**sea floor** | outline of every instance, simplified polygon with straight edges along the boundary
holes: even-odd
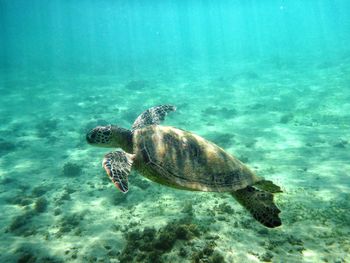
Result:
[[[350,150],[350,57],[336,62],[301,61],[294,63],[274,59],[230,65],[212,66],[207,70],[193,63],[183,70],[180,66],[166,72],[149,69],[138,73],[125,71],[118,74],[58,74],[43,72],[30,72],[2,73],[0,81],[0,202],[2,211],[0,218],[0,262],[7,262],[346,262],[350,253]],[[275,229],[268,229],[258,224],[229,194],[182,191],[158,185],[135,173],[130,176],[130,188],[127,194],[122,194],[110,183],[101,166],[102,156],[112,149],[94,148],[85,142],[85,132],[94,126],[112,123],[128,128],[142,111],[152,106],[167,103],[176,104],[178,111],[167,116],[164,124],[178,127],[195,133],[216,143],[244,162],[258,174],[282,186],[283,193],[276,195],[275,199],[282,212],[283,225]]]

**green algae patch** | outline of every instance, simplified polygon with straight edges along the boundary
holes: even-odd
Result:
[[[71,162],[68,162],[64,164],[63,169],[63,175],[67,177],[76,177],[82,174],[82,170],[81,166],[80,166],[76,164]]]
[[[182,222],[183,221],[173,221],[157,231],[153,228],[146,228],[142,231],[136,230],[128,233],[126,236],[127,243],[119,258],[120,262],[162,262],[162,255],[172,250],[176,242],[185,242],[201,235],[199,228],[195,224]]]
[[[24,213],[13,218],[7,230],[9,232],[13,233],[14,235],[21,236],[28,236],[32,235],[36,233],[36,229],[33,225],[32,223],[32,219],[35,215],[35,212],[32,210],[28,210],[24,212]]]
[[[80,235],[82,230],[81,227],[81,222],[83,221],[84,217],[84,213],[71,213],[73,214],[66,215],[61,218],[59,222],[59,230],[57,233],[57,237],[60,237],[69,233],[71,233],[75,235]]]
[[[223,263],[225,262],[224,258],[219,252],[215,251],[216,243],[215,241],[211,241],[207,243],[206,243],[204,247],[200,250],[192,254],[192,262],[197,263],[205,262],[210,263]]]
[[[48,202],[46,198],[42,197],[41,197],[37,199],[35,203],[34,208],[37,213],[42,213],[46,211],[47,210]]]
[[[0,138],[0,157],[16,150],[16,148],[17,148],[15,143],[8,141],[6,141]]]

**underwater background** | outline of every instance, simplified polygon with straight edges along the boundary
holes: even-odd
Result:
[[[350,1],[342,0],[220,0],[216,1],[124,0],[51,0],[0,0],[0,206],[0,262],[349,262],[350,246],[350,143]],[[244,162],[259,175],[273,181],[282,187],[284,193],[274,196],[281,211],[282,227],[268,229],[259,224],[229,194],[181,191],[153,183],[135,172],[130,177],[129,193],[123,194],[115,188],[101,167],[102,157],[111,150],[92,147],[86,143],[85,133],[97,125],[116,124],[130,129],[135,118],[145,110],[158,104],[174,104],[178,110],[168,115],[164,123],[190,131],[214,142]]]

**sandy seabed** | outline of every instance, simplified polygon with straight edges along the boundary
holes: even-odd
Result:
[[[0,79],[0,201],[2,212],[0,219],[0,262],[346,262],[350,253],[350,174],[349,152],[350,128],[350,58],[339,63],[304,61],[297,64],[275,60],[247,62],[239,65],[223,65],[210,68],[210,74],[194,64],[188,69],[175,68],[170,72],[155,72],[150,69],[139,74],[124,72],[120,74],[56,74],[19,72],[15,74],[3,73]],[[178,111],[168,116],[164,124],[188,130],[214,142],[236,156],[260,175],[280,185],[284,192],[274,197],[281,210],[282,226],[275,229],[268,229],[258,224],[229,194],[190,192],[173,189],[151,182],[134,172],[130,177],[130,188],[127,194],[120,193],[110,182],[101,167],[101,158],[111,149],[95,148],[85,144],[85,133],[91,127],[112,123],[128,128],[142,111],[152,106],[167,103],[177,105]]]

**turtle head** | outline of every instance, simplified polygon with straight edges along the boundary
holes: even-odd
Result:
[[[89,131],[86,136],[87,143],[94,145],[94,146],[107,147],[121,148],[129,153],[132,149],[132,131],[117,126],[111,125],[106,126],[98,126]]]
[[[87,143],[98,146],[107,147],[111,144],[113,135],[112,134],[112,125],[107,125],[109,126],[98,126],[88,132],[86,136]]]

